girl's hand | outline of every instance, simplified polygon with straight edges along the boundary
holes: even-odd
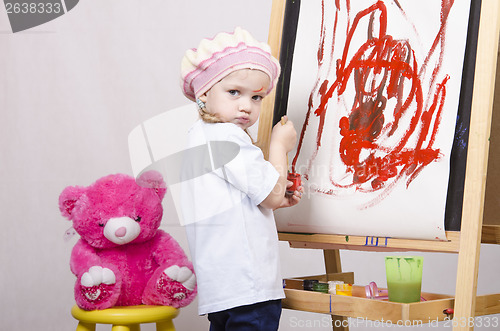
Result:
[[[300,186],[292,193],[286,192],[280,205],[277,209],[281,208],[290,207],[291,207],[299,203],[302,197],[304,190],[302,186]],[[287,188],[291,187],[294,184],[290,181],[288,181],[287,186]]]
[[[283,116],[282,121],[275,125],[272,131],[270,145],[277,145],[284,149],[284,152],[287,153],[291,151],[295,146],[297,138],[297,134],[292,121],[288,120],[287,116]]]
[[[274,188],[268,196],[262,201],[260,205],[265,208],[271,209],[275,209],[288,206],[292,206],[296,204],[300,201],[300,191],[294,192],[294,194],[286,195],[285,191],[289,184],[287,180],[287,173],[288,169],[287,154],[289,152],[294,148],[296,141],[296,132],[292,122],[288,120],[286,116],[284,116],[282,122],[275,125],[272,132],[269,153],[269,161],[279,173],[279,178]]]

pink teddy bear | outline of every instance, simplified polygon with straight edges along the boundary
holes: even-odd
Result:
[[[128,175],[120,174],[106,176],[87,187],[71,186],[64,189],[59,198],[59,205],[61,214],[73,222],[73,227],[81,237],[72,250],[70,265],[71,270],[77,277],[74,290],[76,302],[79,307],[86,310],[103,309],[115,306],[123,306],[143,304],[152,305],[168,305],[178,308],[188,305],[196,295],[196,280],[192,265],[179,245],[170,235],[159,229],[163,211],[161,202],[166,192],[165,184],[160,174],[156,172],[147,172],[136,180]]]

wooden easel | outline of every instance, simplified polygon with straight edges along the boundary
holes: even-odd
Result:
[[[285,308],[303,310],[331,314],[334,322],[349,317],[360,317],[375,320],[383,318],[387,320],[442,320],[447,316],[442,313],[444,308],[454,307],[454,317],[453,330],[473,330],[473,323],[467,323],[475,316],[479,316],[500,313],[500,294],[476,296],[479,256],[481,243],[500,244],[500,199],[496,197],[500,186],[500,134],[490,137],[491,126],[497,133],[500,128],[500,70],[497,70],[498,42],[500,27],[500,0],[482,0],[472,105],[462,221],[460,232],[447,232],[448,242],[396,239],[390,238],[382,244],[371,244],[367,244],[367,238],[350,236],[348,242],[345,235],[301,234],[279,233],[280,240],[289,241],[291,248],[302,248],[323,249],[327,275],[323,276],[325,280],[341,272],[339,249],[389,251],[424,251],[458,253],[458,261],[455,297],[427,294],[429,300],[421,303],[405,304],[378,301],[354,296],[347,297],[302,291],[298,287],[286,289]],[[286,0],[273,0],[268,42],[273,50],[275,56],[279,57]],[[258,144],[267,158],[274,104],[274,93],[265,99],[260,119]],[[344,330],[348,328],[334,326],[334,330]],[[497,115],[492,117],[493,108],[497,109]],[[495,87],[496,77],[499,84]],[[338,277],[350,277],[342,274]],[[492,156],[488,159],[489,151]],[[361,291],[355,288],[354,292]]]

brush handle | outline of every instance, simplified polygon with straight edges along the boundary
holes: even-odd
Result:
[[[284,115],[281,119],[280,123],[282,124],[280,125],[285,125],[287,121],[286,122],[285,117]],[[288,154],[287,152],[286,159],[287,169],[289,169],[289,163]]]

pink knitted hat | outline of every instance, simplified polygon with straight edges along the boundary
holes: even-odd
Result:
[[[237,27],[233,33],[219,33],[212,39],[203,39],[200,43],[197,49],[187,50],[181,63],[181,86],[184,94],[191,100],[195,101],[196,98],[202,95],[223,78],[234,71],[242,69],[255,69],[260,70],[267,74],[270,78],[271,83],[267,92],[268,93],[275,87],[280,74],[280,65],[277,59],[272,56],[270,48],[268,44],[256,40],[246,31],[241,28]]]

